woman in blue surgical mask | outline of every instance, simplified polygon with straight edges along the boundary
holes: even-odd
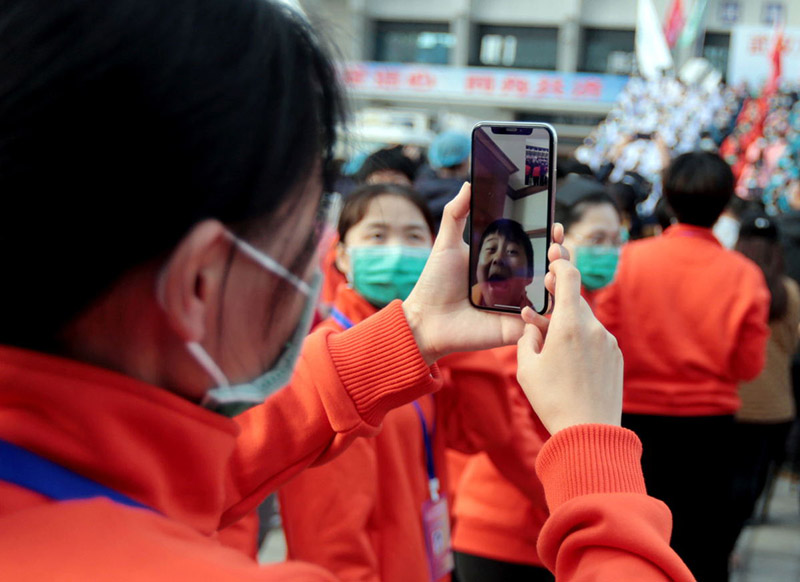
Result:
[[[610,284],[614,277],[619,257],[620,248],[623,243],[621,227],[621,214],[617,205],[601,184],[588,178],[575,177],[564,186],[565,192],[556,203],[555,220],[564,224],[565,232],[564,246],[569,250],[572,259],[580,273],[584,296],[589,300],[594,292]]]

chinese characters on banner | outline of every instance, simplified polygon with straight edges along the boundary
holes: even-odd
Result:
[[[771,57],[775,36],[775,29],[770,26],[738,26],[733,29],[731,40],[731,48],[728,71],[728,83],[735,85],[742,83],[748,83],[755,88],[761,88],[768,78],[771,70]],[[796,84],[800,79],[800,28],[786,28],[783,32],[782,78],[784,82]]]
[[[425,95],[433,98],[499,100],[526,100],[537,99],[608,103],[613,103],[627,81],[626,77],[609,75],[577,74],[481,68],[460,68],[430,65],[407,65],[363,62],[346,64],[343,68],[344,80],[349,89],[357,93],[373,94],[388,93],[400,97]]]

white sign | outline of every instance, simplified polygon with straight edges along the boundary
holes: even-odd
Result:
[[[733,27],[731,38],[728,72],[728,83],[734,85],[744,82],[760,89],[769,78],[772,68],[771,55],[775,39],[775,28],[768,26],[742,26]],[[800,81],[800,28],[787,28],[784,30],[781,84],[797,85]]]

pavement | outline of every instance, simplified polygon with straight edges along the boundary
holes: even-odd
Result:
[[[777,480],[765,512],[765,518],[747,526],[738,540],[734,561],[737,565],[733,570],[730,582],[800,582],[800,483],[790,481],[789,477],[783,476]],[[283,561],[286,555],[286,545],[282,530],[278,529],[271,533],[259,554],[260,563],[268,563]],[[761,514],[764,504],[763,498],[757,513]]]
[[[800,483],[790,481],[789,477],[783,476],[777,480],[769,503],[765,521],[745,527],[736,546],[734,562],[739,564],[733,570],[730,582],[800,582]]]

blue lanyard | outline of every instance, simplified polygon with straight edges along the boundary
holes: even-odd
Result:
[[[153,509],[123,494],[80,475],[39,455],[0,439],[0,481],[5,481],[38,493],[57,501],[63,501],[104,497],[117,503],[138,508]]]
[[[348,318],[340,311],[334,307],[330,314],[333,319],[345,330],[350,329],[354,325],[352,321]]]
[[[413,404],[419,417],[421,423],[426,456],[426,466],[427,470],[430,494],[433,501],[439,501],[439,496],[440,482],[436,476],[435,469],[433,451],[431,432],[430,432],[421,407],[416,400]],[[340,311],[334,307],[329,315],[345,330],[350,329],[355,324]]]
[[[413,403],[421,424],[426,457],[426,465],[431,499],[438,502],[439,496],[440,482],[436,476],[431,433],[428,428],[428,425],[420,405],[416,400]]]

